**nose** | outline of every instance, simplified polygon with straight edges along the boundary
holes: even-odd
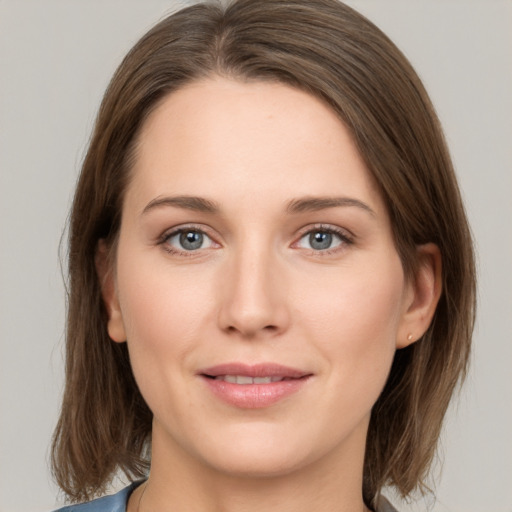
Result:
[[[248,339],[264,337],[270,337],[283,333],[289,327],[290,317],[286,299],[287,295],[286,286],[283,273],[278,264],[277,257],[272,255],[269,251],[249,249],[235,256],[229,263],[229,267],[222,280],[222,301],[219,314],[219,326],[224,331]]]

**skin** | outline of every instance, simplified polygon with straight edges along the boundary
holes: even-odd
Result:
[[[310,95],[281,84],[256,82],[244,83],[217,77],[187,86],[167,97],[145,122],[139,138],[138,153],[124,202],[114,269],[108,269],[107,248],[100,244],[97,263],[109,316],[108,331],[114,342],[127,342],[137,383],[154,416],[151,476],[145,489],[139,486],[130,499],[128,512],[136,511],[144,489],[140,510],[205,511],[365,511],[361,493],[365,441],[371,409],[386,382],[395,350],[415,341],[428,327],[440,294],[440,261],[438,249],[430,244],[418,248],[419,270],[414,280],[407,280],[393,242],[392,229],[385,205],[346,128],[328,107]],[[312,375],[299,391],[269,407],[250,410],[233,406],[215,397],[197,373],[200,369],[228,362],[274,362],[299,369]],[[343,205],[291,211],[290,203],[313,198],[350,198]],[[175,196],[200,197],[216,204],[218,211],[200,211],[161,199]],[[201,248],[188,251],[181,246],[176,227],[206,234]],[[336,231],[327,250],[311,244],[310,232],[326,237],[330,230]]]

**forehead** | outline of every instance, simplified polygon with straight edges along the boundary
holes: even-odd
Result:
[[[271,198],[279,191],[284,195],[363,195],[380,203],[378,190],[357,149],[349,132],[332,109],[318,98],[290,86],[273,82],[242,82],[220,78],[213,78],[193,83],[167,96],[146,120],[139,137],[132,179],[128,194],[147,198],[161,194],[179,193],[197,195],[217,194],[220,200],[236,196]]]

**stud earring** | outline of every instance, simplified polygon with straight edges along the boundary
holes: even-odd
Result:
[[[409,342],[413,340],[413,336],[412,333],[409,333],[407,337],[407,339]]]

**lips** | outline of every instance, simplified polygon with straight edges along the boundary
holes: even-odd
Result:
[[[228,375],[245,376],[254,378],[263,377],[274,377],[282,379],[288,379],[301,378],[309,374],[308,372],[274,363],[264,363],[253,365],[249,365],[241,363],[227,363],[204,369],[197,372],[208,377],[215,378]]]
[[[298,392],[305,386],[312,374],[298,369],[271,363],[252,365],[236,363],[219,365],[201,370],[198,375],[214,395],[226,403],[237,408],[250,409],[270,407],[293,394]]]
[[[263,377],[253,377],[245,375],[221,375],[213,378],[216,380],[222,380],[226,382],[243,385],[254,384],[268,384],[274,382],[278,382],[286,379],[290,380],[285,377],[277,376],[269,377],[271,376]]]

